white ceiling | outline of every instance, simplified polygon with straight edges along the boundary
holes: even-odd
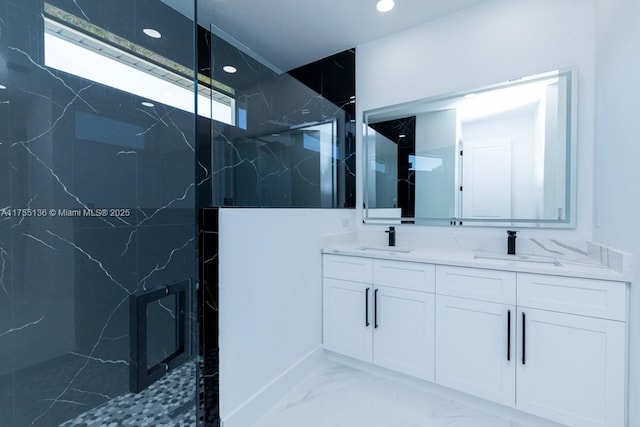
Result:
[[[486,0],[396,0],[396,6],[391,12],[384,14],[377,12],[373,0],[197,0],[200,25],[207,27],[211,23],[281,70],[286,71],[358,45],[473,5]],[[161,0],[178,10],[185,7],[186,0]]]

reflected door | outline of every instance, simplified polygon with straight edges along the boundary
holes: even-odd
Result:
[[[462,217],[466,219],[511,219],[511,140],[507,138],[465,141],[462,162]]]

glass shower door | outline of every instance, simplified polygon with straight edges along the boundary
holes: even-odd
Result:
[[[194,34],[194,2],[181,2],[179,11],[158,0],[48,0],[44,1],[0,0],[0,361],[0,425],[9,427],[75,425],[195,425],[196,381],[193,303],[196,273]]]

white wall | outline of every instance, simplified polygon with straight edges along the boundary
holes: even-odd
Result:
[[[637,218],[640,208],[640,123],[638,116],[640,108],[640,3],[636,0],[598,0],[597,61],[596,128],[595,185],[595,217],[600,219],[594,223],[594,240],[627,251],[637,259],[640,255],[640,223]],[[636,267],[630,295],[630,322],[629,335],[630,339],[629,414],[629,426],[640,426],[640,407],[637,403],[640,398],[640,288],[640,269]]]
[[[575,230],[528,231],[539,236],[551,236],[577,240],[591,238],[592,232],[594,117],[595,0],[491,0],[470,8],[395,34],[358,46],[356,60],[357,116],[360,120],[363,111],[384,106],[441,94],[466,90],[508,80],[514,77],[544,72],[560,68],[577,67],[579,80],[578,155],[578,195],[577,226]],[[455,229],[459,234],[474,234],[478,229]],[[447,226],[446,230],[431,228],[430,232],[452,232]],[[362,139],[359,135],[358,146],[359,154]],[[361,198],[355,205],[361,208]]]
[[[223,420],[304,357],[322,344],[322,306],[321,235],[354,231],[354,210],[332,209],[221,209],[219,255],[220,274],[220,407]]]

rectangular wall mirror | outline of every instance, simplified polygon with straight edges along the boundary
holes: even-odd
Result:
[[[550,72],[516,79],[486,87],[371,110],[364,113],[365,204],[364,221],[371,223],[407,223],[439,225],[468,225],[538,227],[575,227],[576,115],[577,100],[576,69]]]

